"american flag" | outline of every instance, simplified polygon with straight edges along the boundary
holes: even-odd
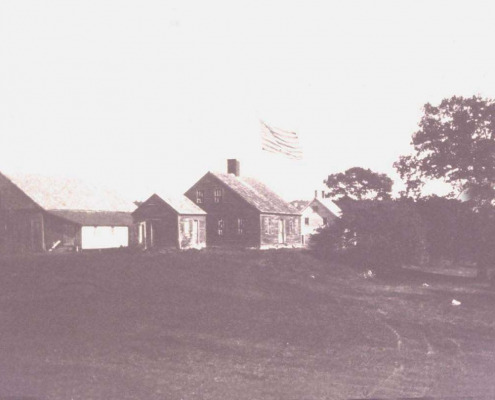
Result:
[[[302,159],[302,150],[299,143],[299,138],[295,132],[291,132],[276,128],[272,128],[262,121],[260,121],[261,125],[262,143],[262,149],[269,152],[282,154],[289,158],[298,160]]]

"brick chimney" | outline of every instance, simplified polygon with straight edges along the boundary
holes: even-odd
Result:
[[[240,162],[236,159],[228,159],[227,162],[227,171],[229,174],[233,174],[237,177],[240,176]]]

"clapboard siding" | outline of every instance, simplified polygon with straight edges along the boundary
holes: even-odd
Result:
[[[252,206],[248,204],[227,186],[212,175],[207,174],[201,179],[190,189],[185,194],[189,199],[206,211],[207,215],[206,220],[207,246],[221,246],[223,245],[256,247],[260,245],[259,236],[259,212]],[[218,202],[215,201],[215,190],[221,190],[221,200]],[[239,233],[238,228],[239,219],[243,220],[244,226],[243,233]],[[223,230],[222,234],[219,233],[219,221],[223,221]],[[202,191],[202,202],[198,203],[198,191]]]
[[[141,241],[140,245],[145,248],[168,248],[177,247],[182,249],[193,248],[201,248],[205,246],[206,240],[206,216],[202,210],[193,205],[188,205],[189,200],[183,199],[174,202],[175,206],[179,204],[187,209],[196,208],[202,215],[188,214],[182,214],[164,199],[155,194],[153,195],[142,204],[138,208],[133,214],[133,219],[136,226],[142,226]]]
[[[185,194],[188,198],[207,212],[207,246],[273,247],[286,246],[297,246],[301,245],[300,224],[300,216],[296,214],[292,215],[277,213],[262,213],[255,205],[266,206],[268,197],[255,198],[256,190],[248,191],[255,180],[234,181],[237,177],[233,174],[227,178],[219,179],[219,174],[208,173],[192,186]],[[262,225],[262,216],[269,218],[277,224],[279,220],[285,221],[285,229],[282,242],[279,241],[278,233],[264,233]],[[285,207],[282,201],[277,197],[274,201],[277,207]],[[219,193],[221,190],[221,201],[215,201],[215,192]],[[229,182],[235,182],[236,188],[229,187]],[[223,228],[220,233],[219,221],[223,221]],[[293,229],[289,232],[289,221],[292,221]],[[246,192],[241,194],[236,192],[245,188]],[[243,196],[251,196],[248,202]]]
[[[272,215],[274,214],[261,214],[261,247],[270,247],[282,245],[284,244],[298,246],[301,244],[301,231],[300,216]]]

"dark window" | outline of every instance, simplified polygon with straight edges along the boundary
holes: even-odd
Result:
[[[305,219],[305,225],[309,225],[309,219],[307,216]]]
[[[221,219],[219,219],[217,225],[217,232],[219,236],[223,236],[224,232],[224,221]]]
[[[216,203],[220,203],[222,200],[222,189],[218,188],[216,189],[214,189],[214,202]]]
[[[196,200],[197,204],[202,204],[204,201],[204,191],[202,190],[197,190],[196,193]]]
[[[240,218],[238,218],[237,223],[237,233],[240,235],[244,233],[244,219]]]
[[[323,224],[326,225],[328,221],[326,217],[324,217],[323,220]]]

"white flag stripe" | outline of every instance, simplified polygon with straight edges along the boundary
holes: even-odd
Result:
[[[302,155],[292,153],[284,150],[280,148],[276,148],[268,145],[264,145],[263,144],[262,149],[265,150],[275,153],[281,153],[292,158],[300,158],[301,156]]]
[[[287,150],[290,150],[296,152],[300,152],[302,153],[301,149],[298,147],[290,145],[283,143],[282,144],[278,141],[265,137],[263,139],[264,142],[268,142],[277,147],[281,147],[282,146],[289,149]]]
[[[291,147],[293,146],[282,145],[279,143],[269,139],[270,138],[263,138],[263,144],[267,144],[273,146],[271,147],[283,149],[290,152],[298,153],[302,153],[302,150],[299,148]]]
[[[287,155],[301,155],[301,152],[295,152],[287,150],[277,144],[275,144],[269,141],[264,141],[262,145],[263,149],[264,148],[270,149],[274,151],[283,153]]]
[[[283,145],[285,145],[296,148],[299,148],[298,143],[299,142],[295,141],[290,142],[286,140],[281,139],[274,135],[274,139],[279,143]]]
[[[284,140],[292,140],[299,141],[295,132],[284,131],[275,129],[270,127],[263,123],[263,127],[268,130],[271,134],[275,135],[280,138]]]
[[[281,139],[276,136],[275,137],[280,144],[291,148],[295,150],[299,150],[301,148],[298,146],[298,142],[289,142],[285,140]]]
[[[292,159],[302,159],[302,150],[300,147],[298,138],[296,133],[273,128],[270,127],[262,121],[260,120],[262,129],[262,149],[274,153],[280,153]]]
[[[302,153],[300,152],[295,152],[286,150],[280,146],[271,144],[267,142],[266,142],[262,144],[262,149],[274,153],[279,153],[288,156],[289,158],[298,159],[302,158]]]
[[[296,134],[292,132],[287,132],[281,131],[275,130],[277,129],[268,128],[273,134],[283,139],[292,140],[296,140],[298,139]]]

